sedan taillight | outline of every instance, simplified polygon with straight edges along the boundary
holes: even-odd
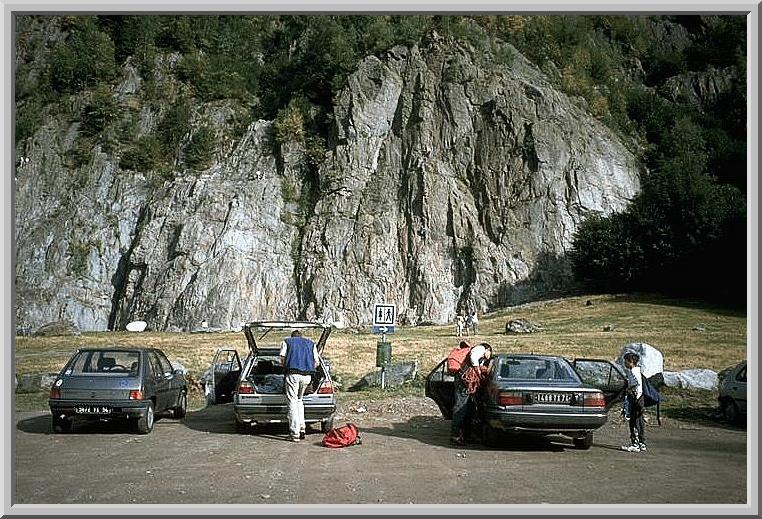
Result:
[[[52,387],[50,391],[50,396],[49,394],[50,399],[60,399],[61,397],[61,392],[59,388],[57,387]]]
[[[245,381],[241,382],[238,388],[238,393],[241,394],[255,394],[256,392],[253,385],[249,382],[248,381]]]
[[[331,382],[330,381],[326,381],[321,384],[317,391],[318,394],[330,394],[334,393],[334,389]]]
[[[593,393],[586,393],[584,397],[583,405],[586,407],[594,407],[605,408],[605,399],[603,393],[599,392]]]
[[[132,400],[143,400],[144,398],[142,391],[138,390],[133,390],[129,392],[129,399]]]
[[[519,392],[504,392],[499,394],[497,399],[498,405],[502,406],[523,405],[523,395]]]

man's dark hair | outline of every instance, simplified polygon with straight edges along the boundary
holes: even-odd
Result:
[[[303,335],[302,331],[300,330],[293,330],[291,334],[291,337],[302,337]]]

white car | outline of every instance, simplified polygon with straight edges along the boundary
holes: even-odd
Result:
[[[733,423],[739,423],[744,416],[745,418],[747,411],[747,398],[746,394],[747,378],[747,361],[744,360],[736,366],[725,370],[719,374],[719,391],[718,398],[720,409],[726,421]]]

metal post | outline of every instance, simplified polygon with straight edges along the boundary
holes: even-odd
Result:
[[[382,363],[381,370],[381,390],[385,389],[385,363]],[[382,332],[382,343],[385,343],[385,332]]]

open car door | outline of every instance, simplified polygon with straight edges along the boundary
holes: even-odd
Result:
[[[425,395],[435,401],[445,419],[452,419],[454,400],[454,391],[455,377],[447,373],[446,365],[447,363],[446,358],[426,377]]]
[[[617,402],[621,401],[626,390],[627,385],[626,378],[618,366],[611,362],[606,360],[596,359],[576,359],[572,363],[575,370],[585,384],[595,387],[603,392],[607,409]]]
[[[237,350],[220,348],[215,354],[211,368],[211,380],[207,382],[205,389],[207,403],[212,404],[218,404],[232,401],[235,388],[241,372],[242,366]]]

